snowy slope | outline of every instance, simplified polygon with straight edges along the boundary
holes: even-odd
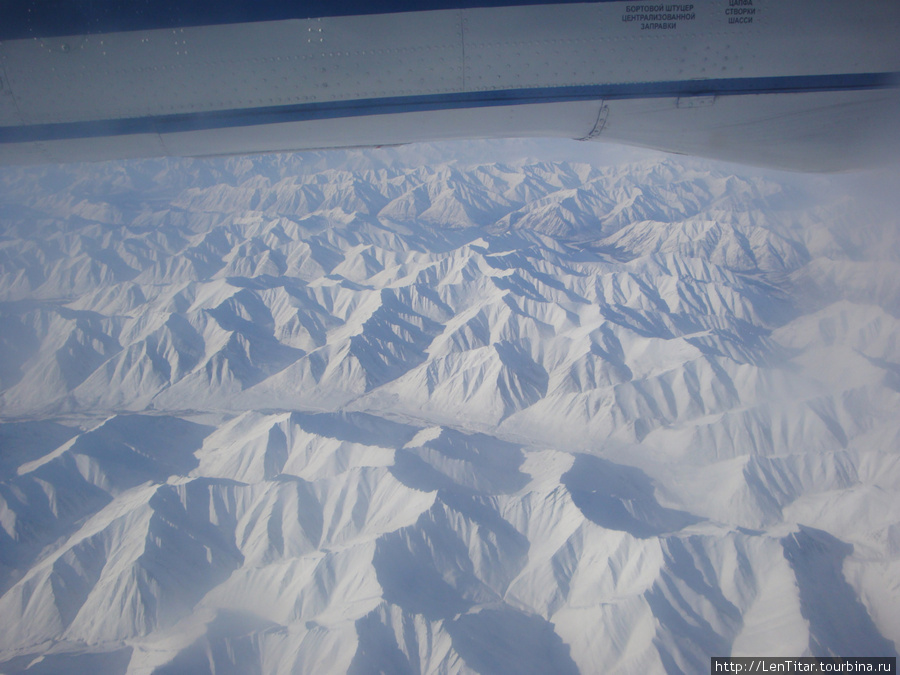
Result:
[[[897,223],[815,182],[662,158],[608,167],[536,160],[478,164],[387,164],[350,152],[342,166],[321,166],[302,156],[118,163],[0,172],[0,673],[220,673],[393,672],[429,673],[706,672],[711,655],[896,655],[900,638],[900,263],[893,247]]]

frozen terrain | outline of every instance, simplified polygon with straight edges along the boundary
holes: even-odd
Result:
[[[2,171],[0,185],[0,673],[17,673],[703,673],[712,655],[896,655],[900,639],[900,289],[897,216],[839,181],[745,172],[720,165],[658,158],[606,167],[571,162],[391,163],[347,152],[331,167],[309,155],[197,161],[148,161]]]

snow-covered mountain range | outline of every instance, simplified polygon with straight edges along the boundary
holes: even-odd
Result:
[[[354,153],[353,169],[313,167],[307,155],[221,160],[148,161],[3,171],[0,183],[0,673],[707,673],[711,655],[896,655],[900,639],[900,276],[894,215],[820,182],[667,158],[603,167],[567,162],[386,165]]]

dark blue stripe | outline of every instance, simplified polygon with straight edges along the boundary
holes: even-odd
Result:
[[[419,11],[484,7],[505,7],[572,3],[585,4],[619,0],[0,0],[0,40],[188,27],[195,26],[336,16],[367,15]]]
[[[615,100],[705,95],[726,96],[761,94],[825,92],[883,89],[900,87],[900,73],[853,74],[716,79],[510,90],[371,99],[238,109],[132,118],[0,127],[0,143],[32,142],[116,136],[147,133],[171,133],[386,114],[591,100]]]

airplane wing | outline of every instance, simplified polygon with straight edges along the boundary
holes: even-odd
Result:
[[[900,3],[895,0],[737,0],[538,2],[527,0],[297,0],[135,0],[123,3],[100,0],[0,0],[0,164],[85,161],[132,157],[216,155],[395,144],[441,139],[552,136],[615,142],[762,165],[809,170],[837,170],[892,158],[900,147],[895,113],[900,112]]]

